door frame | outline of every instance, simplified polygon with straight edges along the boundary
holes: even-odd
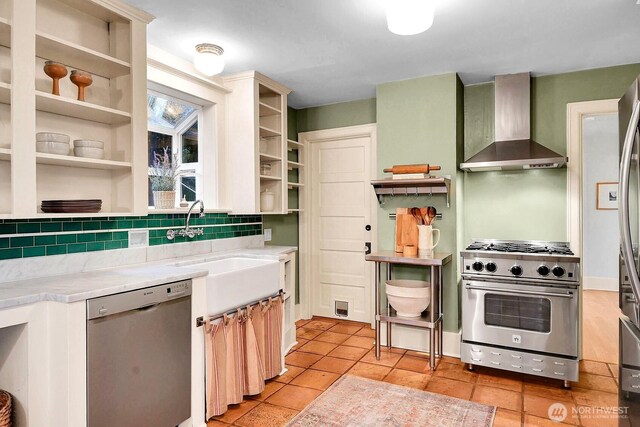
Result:
[[[304,208],[299,214],[299,283],[300,301],[296,315],[296,319],[307,319],[311,317],[311,273],[312,253],[310,245],[312,236],[310,207],[313,195],[312,190],[314,180],[311,171],[311,144],[344,139],[351,139],[361,137],[369,138],[371,144],[370,149],[370,180],[374,180],[376,176],[377,164],[377,126],[374,122],[369,124],[320,130],[300,133],[297,139],[304,145],[304,173],[305,190],[301,201]],[[378,234],[377,225],[377,199],[371,186],[372,197],[370,197],[370,214],[372,230],[371,236],[372,252],[377,250],[377,238]],[[371,274],[371,294],[372,302],[374,296],[373,275]],[[373,322],[373,309],[372,311],[370,322]],[[373,265],[370,265],[371,270],[373,274]]]
[[[569,103],[567,105],[567,151],[568,155],[567,192],[567,226],[568,240],[572,251],[579,257],[582,253],[582,236],[583,228],[582,219],[583,215],[582,208],[582,198],[583,194],[582,181],[583,158],[582,139],[582,124],[583,118],[595,115],[618,114],[618,99],[603,100]]]
[[[583,194],[582,177],[583,164],[582,129],[583,118],[596,115],[618,114],[618,99],[602,100],[568,103],[567,108],[567,151],[568,155],[567,192],[567,236],[570,247],[576,256],[582,257],[583,214],[582,205]],[[580,296],[578,330],[578,359],[582,360],[583,336],[583,296],[584,286],[579,286]],[[583,284],[583,274],[581,268],[579,282]]]

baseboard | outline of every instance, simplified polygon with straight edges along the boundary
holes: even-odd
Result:
[[[583,287],[584,290],[595,290],[614,291],[618,291],[619,287],[618,278],[600,277],[582,277]]]
[[[424,352],[429,352],[429,335],[428,330],[395,324],[392,330],[392,345],[396,347]],[[443,355],[460,358],[460,349],[461,331],[455,332],[443,331]],[[381,323],[381,343],[386,346],[386,323]]]

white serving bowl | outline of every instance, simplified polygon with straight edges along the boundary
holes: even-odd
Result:
[[[100,148],[88,147],[74,147],[74,155],[77,157],[89,158],[98,159],[104,159],[104,149]]]
[[[69,153],[70,146],[68,142],[44,141],[36,141],[36,151],[42,153],[54,154],[61,155],[68,155]]]
[[[396,310],[398,317],[408,317],[412,318],[419,317],[423,311],[429,307],[430,301],[430,282],[414,280],[390,280],[386,282],[386,292],[389,303]]]
[[[87,147],[103,149],[104,147],[104,142],[95,140],[91,140],[77,139],[78,140],[74,140],[74,147]]]
[[[70,138],[67,134],[54,133],[44,132],[36,133],[36,142],[49,142],[70,143]]]

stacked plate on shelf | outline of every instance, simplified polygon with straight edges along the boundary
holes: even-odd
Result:
[[[70,148],[70,137],[64,134],[48,132],[40,132],[36,134],[36,151],[40,153],[44,153],[62,155],[68,155]]]
[[[43,200],[41,206],[42,212],[47,213],[96,213],[101,210],[102,200],[98,199],[90,199],[88,200],[78,199],[76,200]]]

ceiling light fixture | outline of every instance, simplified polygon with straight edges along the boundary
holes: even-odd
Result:
[[[219,46],[207,43],[197,44],[195,48],[196,50],[194,57],[194,68],[201,73],[208,76],[212,76],[221,73],[224,68],[224,60],[223,56],[224,50]]]
[[[386,0],[386,15],[388,28],[392,33],[400,35],[413,35],[421,33],[432,27],[435,9],[435,0]]]

